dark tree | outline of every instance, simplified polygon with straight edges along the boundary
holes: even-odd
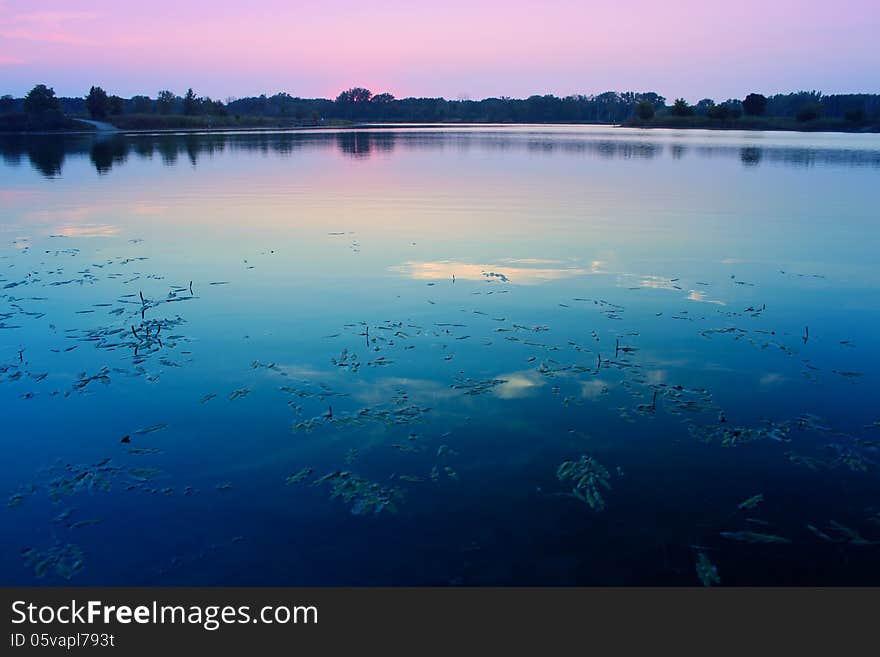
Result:
[[[797,111],[796,118],[798,122],[806,122],[816,120],[822,116],[823,110],[822,106],[817,102],[813,103],[808,103],[800,107],[801,108]]]
[[[38,84],[29,91],[25,98],[23,103],[24,111],[29,114],[36,115],[40,115],[52,111],[60,111],[60,104],[58,99],[55,95],[54,89],[50,88],[43,84]]]
[[[743,111],[744,111],[746,115],[755,116],[759,116],[765,113],[767,106],[767,99],[764,95],[750,92],[742,102]]]
[[[107,94],[100,86],[91,86],[89,93],[85,98],[86,107],[90,115],[94,119],[102,119],[107,116],[109,109],[109,99]]]
[[[156,103],[157,109],[160,114],[171,114],[176,98],[173,92],[166,90],[158,91]]]
[[[341,104],[369,102],[372,97],[371,91],[367,89],[359,87],[354,87],[340,93],[336,98],[336,102]]]
[[[707,98],[700,100],[695,107],[695,114],[703,116],[707,116],[712,108],[715,106],[714,100]]]
[[[14,111],[16,103],[14,97],[11,95],[7,94],[0,97],[0,113],[9,113]]]
[[[124,113],[125,104],[123,98],[117,95],[113,95],[109,97],[108,110],[111,115],[120,115]]]
[[[681,117],[690,116],[694,114],[694,108],[689,105],[686,100],[682,98],[677,98],[669,112],[673,115]]]
[[[713,105],[708,109],[707,116],[712,119],[723,120],[727,119],[731,117],[731,112],[729,106],[724,103],[721,104]]]
[[[152,101],[148,96],[136,95],[131,98],[133,113],[144,114],[152,112]]]
[[[227,116],[227,109],[223,102],[219,100],[214,101],[209,97],[205,97],[198,100],[202,113],[218,116]]]
[[[377,103],[389,103],[394,101],[395,97],[391,94],[386,92],[386,93],[377,94],[371,98],[372,102]]]
[[[635,105],[635,111],[638,118],[642,120],[649,120],[653,118],[655,114],[655,108],[653,104],[645,99]]]
[[[858,108],[855,108],[844,111],[844,119],[850,122],[857,123],[863,123],[866,119],[866,114],[864,109]]]
[[[186,93],[183,99],[183,113],[186,115],[194,115],[198,113],[199,103],[197,98],[192,88],[189,88]]]

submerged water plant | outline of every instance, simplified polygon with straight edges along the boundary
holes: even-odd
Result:
[[[605,501],[601,493],[602,489],[611,490],[608,470],[590,456],[582,455],[579,460],[575,461],[566,460],[557,467],[557,478],[561,481],[571,480],[575,483],[572,494],[595,510],[600,511],[605,509]]]
[[[696,570],[697,575],[703,586],[708,587],[721,584],[721,579],[717,567],[713,564],[705,553],[701,551],[697,553]]]
[[[331,499],[340,498],[346,503],[351,505],[351,511],[353,515],[377,514],[385,510],[396,512],[396,502],[402,498],[401,490],[391,487],[386,487],[366,479],[349,471],[334,471],[323,476],[316,480],[312,485],[321,485],[326,484],[331,487]]]
[[[22,551],[22,557],[27,565],[32,568],[35,576],[41,578],[50,574],[54,574],[66,580],[70,580],[76,573],[82,569],[84,556],[82,551],[77,545],[59,543],[43,551],[38,551],[32,548],[27,548]]]

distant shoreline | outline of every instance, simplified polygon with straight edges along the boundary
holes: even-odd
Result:
[[[843,121],[830,120],[811,122],[808,126],[794,120],[778,119],[735,119],[720,121],[697,117],[675,118],[666,117],[658,119],[642,120],[635,119],[620,123],[576,122],[466,122],[452,121],[408,122],[404,121],[384,122],[358,122],[337,120],[304,124],[272,121],[242,121],[235,125],[197,125],[187,124],[132,128],[116,125],[114,130],[100,130],[86,122],[74,118],[82,127],[69,127],[47,130],[0,131],[1,136],[22,135],[32,136],[65,135],[99,135],[108,136],[134,134],[171,134],[290,131],[351,130],[466,127],[545,126],[600,126],[610,128],[734,131],[753,131],[766,132],[779,131],[809,133],[824,132],[851,134],[880,134],[880,126],[852,126]]]
[[[688,130],[693,129],[729,131],[779,131],[811,133],[816,132],[857,133],[873,134],[880,133],[880,125],[874,124],[870,125],[856,124],[840,119],[822,119],[805,122],[794,119],[778,118],[746,117],[722,120],[705,117],[673,117],[666,116],[646,120],[634,119],[621,123],[622,127],[645,129],[659,128]]]

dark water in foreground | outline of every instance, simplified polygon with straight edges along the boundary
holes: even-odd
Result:
[[[2,417],[0,584],[699,584],[720,578],[722,584],[880,584],[880,436],[878,210],[880,206],[880,137],[853,135],[639,131],[581,126],[268,134],[0,138],[0,405]]]

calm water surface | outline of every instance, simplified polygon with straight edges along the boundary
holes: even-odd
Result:
[[[301,133],[0,137],[0,399],[2,411],[0,584],[701,584],[880,584],[880,378],[880,265],[880,136],[868,135],[647,131],[586,127],[465,127]]]

